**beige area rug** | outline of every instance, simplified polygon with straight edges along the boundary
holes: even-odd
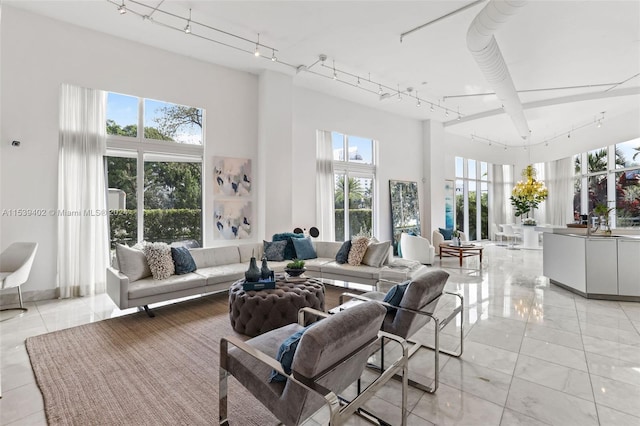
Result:
[[[219,341],[221,337],[230,335],[247,338],[233,331],[229,321],[226,294],[199,298],[154,309],[156,317],[150,318],[142,312],[28,338],[26,344],[38,385],[43,395],[47,421],[53,425],[209,425],[218,423],[218,387]],[[232,377],[229,381],[229,419],[233,425],[266,425],[279,423],[275,417]],[[338,295],[344,290],[328,286],[327,291],[327,309],[336,305]]]

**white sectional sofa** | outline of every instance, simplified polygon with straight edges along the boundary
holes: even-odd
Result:
[[[221,247],[188,249],[197,265],[197,271],[182,275],[173,275],[166,279],[157,280],[150,276],[131,282],[128,277],[113,267],[107,268],[107,292],[117,306],[121,309],[136,307],[144,308],[150,316],[153,316],[147,305],[188,296],[227,291],[233,282],[243,278],[252,256],[261,259],[263,252],[262,242]],[[396,261],[391,254],[382,267],[375,267],[363,265],[355,266],[337,263],[334,258],[343,243],[337,242],[312,241],[318,258],[305,260],[307,270],[305,274],[313,277],[355,282],[375,286],[379,279],[381,271],[390,267],[396,262],[407,271],[407,279],[426,271],[426,267],[416,262]],[[268,261],[269,268],[277,272],[282,272],[289,260],[278,262]]]

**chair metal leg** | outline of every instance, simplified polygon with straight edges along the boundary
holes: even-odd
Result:
[[[220,358],[221,364],[219,368],[219,399],[218,403],[219,407],[219,424],[229,426],[227,405],[228,401],[228,386],[227,388],[228,380],[228,373],[225,368],[226,364],[228,345],[225,340],[221,340],[220,344],[221,354]],[[221,365],[224,361],[225,366]]]
[[[14,315],[10,316],[6,318],[0,319],[0,322],[2,322],[15,318],[19,317],[23,315],[28,311],[28,309],[24,307],[22,294],[20,286],[17,286],[19,301],[19,307],[17,308],[4,308],[0,309],[0,311],[4,312],[5,311],[17,311],[19,312]]]

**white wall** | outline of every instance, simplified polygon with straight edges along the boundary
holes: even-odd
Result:
[[[417,181],[422,194],[422,140],[421,125],[419,121],[398,116],[332,97],[300,87],[295,87],[293,99],[293,169],[292,190],[294,195],[293,214],[293,225],[308,229],[312,226],[318,226],[315,220],[316,212],[315,150],[317,130],[335,131],[346,134],[370,138],[378,141],[378,162],[375,203],[378,214],[377,222],[379,226],[374,232],[377,239],[391,240],[391,220],[389,190],[389,180]],[[420,201],[422,210],[426,209],[423,197]]]
[[[209,64],[52,20],[4,6],[2,10],[1,41],[1,120],[3,124],[0,134],[1,209],[57,209],[58,104],[60,84],[67,83],[205,108],[207,120],[204,163],[207,172],[204,177],[205,244],[214,245],[213,236],[212,198],[206,195],[212,190],[206,183],[212,182],[211,163],[214,155],[250,158],[256,160],[258,134],[257,127],[257,76]],[[56,284],[57,218],[50,215],[42,217],[0,217],[0,250],[14,241],[37,241],[40,245],[30,280],[23,288],[28,297],[53,297]],[[21,148],[11,147],[11,140],[21,140]]]

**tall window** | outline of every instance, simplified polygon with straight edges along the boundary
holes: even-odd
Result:
[[[470,240],[477,240],[489,238],[489,223],[488,194],[489,178],[488,173],[489,165],[488,163],[460,157],[455,157],[455,163],[456,185],[455,184],[456,200],[456,216],[455,221],[457,229],[462,230],[467,234]]]
[[[332,132],[333,157],[334,169],[334,183],[335,241],[343,241],[359,234],[373,235],[374,213],[375,153],[375,142],[370,139]]]
[[[574,157],[575,173],[574,209],[576,213],[588,214],[599,204],[603,204],[610,208],[614,208],[611,219],[613,227],[640,227],[640,138],[579,154]],[[587,188],[587,192],[582,192],[582,188]]]
[[[170,242],[189,239],[197,240],[202,245],[202,167],[203,109],[113,93],[108,93],[107,113],[108,155],[106,159],[109,194],[110,229],[112,245],[117,242],[131,244],[141,240]]]

